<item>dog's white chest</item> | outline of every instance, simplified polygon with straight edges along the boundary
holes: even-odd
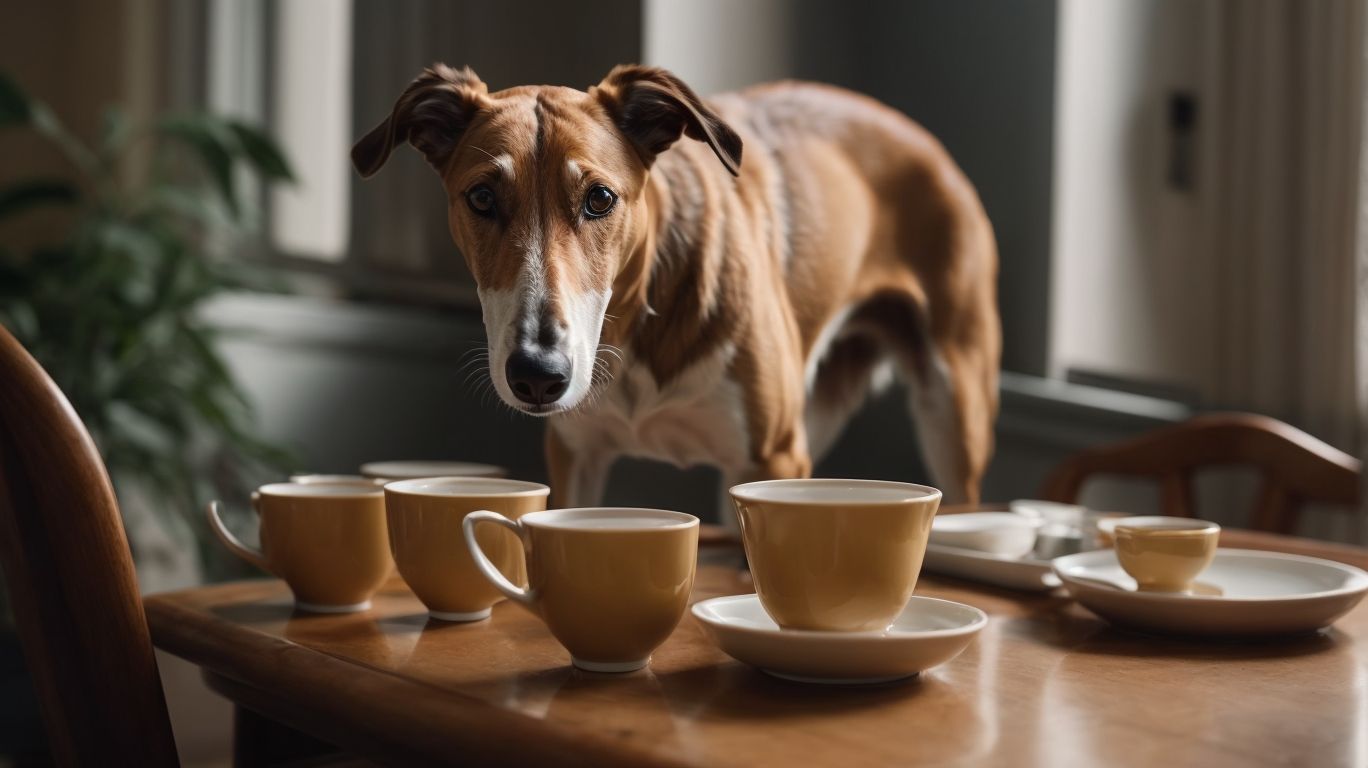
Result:
[[[564,432],[572,446],[579,450],[637,456],[669,462],[681,467],[710,463],[729,471],[739,471],[749,464],[748,436],[744,407],[739,386],[726,375],[730,353],[723,353],[690,368],[662,388],[646,366],[629,360],[596,402],[579,412]]]

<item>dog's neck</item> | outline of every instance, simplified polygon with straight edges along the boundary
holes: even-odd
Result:
[[[663,384],[725,343],[736,328],[740,307],[726,287],[734,278],[735,265],[728,263],[725,244],[726,221],[719,224],[713,208],[720,205],[718,195],[733,194],[734,181],[714,167],[715,158],[683,152],[669,152],[661,156],[649,176],[645,192],[647,214],[616,282],[601,338],[648,365],[657,381]]]

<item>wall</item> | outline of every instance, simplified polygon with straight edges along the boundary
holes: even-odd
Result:
[[[135,120],[152,112],[160,95],[152,74],[161,63],[157,43],[164,32],[164,20],[158,13],[162,0],[113,0],[93,4],[72,0],[33,3],[5,0],[0,5],[0,71],[13,78],[22,90],[47,104],[67,129],[85,141],[99,136],[106,108],[118,105]],[[0,175],[5,181],[66,174],[70,163],[46,141],[21,132],[9,132],[0,146]],[[18,251],[30,245],[49,242],[67,223],[60,211],[42,211],[0,224],[0,239]]]

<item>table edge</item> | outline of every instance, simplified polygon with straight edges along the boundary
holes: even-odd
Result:
[[[320,728],[312,717],[286,724],[360,754],[430,764],[458,765],[483,764],[499,765],[546,761],[559,765],[603,766],[608,765],[682,766],[686,763],[616,742],[601,735],[573,730],[453,691],[247,629],[241,630],[242,643],[208,643],[204,616],[175,602],[176,593],[146,596],[144,605],[154,646],[217,675],[312,713],[333,728]],[[351,694],[305,698],[294,695],[289,690],[338,690],[340,686]],[[381,701],[403,700],[403,708],[381,706]]]

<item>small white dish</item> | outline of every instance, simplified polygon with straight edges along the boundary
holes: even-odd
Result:
[[[1095,522],[1097,515],[1082,505],[1032,499],[1019,499],[1010,502],[1009,508],[1013,513],[1040,521],[1042,525],[1038,533],[1034,553],[1037,559],[1048,560],[1090,549],[1095,538]]]
[[[933,521],[929,542],[937,545],[984,552],[1006,558],[1020,558],[1033,550],[1042,520],[1010,512],[971,512],[967,513],[938,516]]]
[[[827,684],[867,684],[887,682],[910,677],[951,660],[961,652],[987,623],[987,615],[977,608],[947,600],[914,596],[891,626],[883,632],[841,632],[780,629],[763,608],[756,594],[714,598],[696,603],[691,610],[711,640],[728,655],[777,677],[801,682]]]
[[[507,475],[505,468],[487,464],[453,461],[384,461],[362,464],[359,473],[369,478],[381,478],[389,480],[419,479],[433,477],[482,477],[501,478]]]
[[[1328,626],[1357,605],[1368,590],[1368,574],[1357,568],[1328,560],[1255,550],[1218,549],[1212,564],[1197,577],[1194,593],[1137,592],[1135,582],[1123,571],[1113,550],[1100,550],[1063,557],[1053,561],[1053,569],[1073,597],[1090,610],[1112,623],[1149,631],[1191,635],[1237,636],[1281,635],[1313,631]]]
[[[1032,557],[1006,558],[978,551],[929,543],[923,561],[923,568],[927,572],[951,576],[1016,590],[1038,592],[1049,591],[1060,586],[1060,582],[1053,572],[1050,561]]]

